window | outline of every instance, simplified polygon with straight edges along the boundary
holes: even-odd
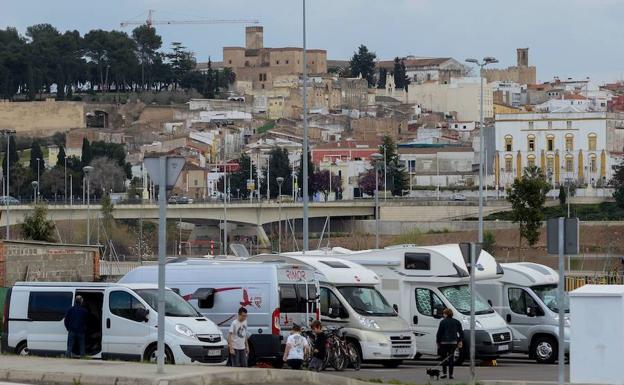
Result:
[[[535,122],[531,121],[529,123],[529,129],[532,130],[534,129],[534,123]]]
[[[511,135],[507,135],[506,137],[505,135],[505,151],[509,151],[507,152],[513,151],[513,139]]]
[[[574,139],[572,134],[566,134],[565,139],[565,147],[566,151],[574,151],[573,140]]]
[[[548,129],[551,130],[552,130],[553,125],[552,121],[548,121],[547,124]]]
[[[574,165],[573,158],[570,156],[565,158],[565,168],[566,172],[573,172],[574,170]]]
[[[510,173],[512,172],[513,167],[512,162],[513,164],[512,159],[511,157],[507,157],[506,159],[505,157],[505,172]]]
[[[431,270],[431,257],[429,253],[405,253],[405,269],[418,270]]]
[[[370,287],[345,286],[338,289],[346,301],[358,314],[366,316],[396,316],[396,312],[394,310],[387,302],[385,298],[374,288]]]
[[[554,151],[554,137],[553,135],[549,135],[548,137],[547,135],[547,151]]]
[[[535,167],[535,157],[533,156],[529,156],[527,160],[527,166],[530,167]]]
[[[110,293],[109,300],[109,308],[112,314],[138,322],[137,315],[137,310],[141,309],[146,310],[142,303],[133,295],[124,291],[114,291]]]
[[[232,64],[232,60],[228,60],[228,64]]]
[[[527,141],[527,143],[528,151],[533,152],[535,151],[535,136],[533,135],[529,135]]]
[[[551,172],[551,174],[554,170],[554,159],[552,156],[547,158],[547,171]]]
[[[442,312],[446,307],[442,300],[441,300],[439,296],[429,289],[417,288],[415,291],[415,298],[418,312],[423,315],[432,317],[433,315],[440,317],[442,316]]]
[[[172,317],[199,317],[200,315],[195,308],[186,301],[177,293],[172,290],[165,290],[165,315]],[[134,291],[156,312],[158,308],[158,289],[139,289]],[[137,314],[136,309],[144,309],[143,305],[133,296],[127,292],[126,294],[133,298],[133,312],[136,317]],[[124,292],[112,292],[115,293],[126,293]]]
[[[276,65],[279,65],[280,63],[280,62],[278,59],[276,62]]]
[[[28,318],[34,321],[61,321],[64,317],[67,310],[72,307],[73,297],[73,292],[31,292],[30,294],[28,308]]]
[[[590,172],[595,173],[597,172],[597,163],[596,158],[593,154],[590,159]]]
[[[596,138],[597,138],[596,134],[592,133],[588,135],[588,147],[589,151],[596,151]]]
[[[343,313],[341,318],[348,318],[345,312],[341,303],[337,297],[330,289],[323,287],[320,292],[320,297],[321,315],[331,317],[332,315]]]
[[[307,300],[316,298],[316,286],[312,284],[307,285],[308,289],[307,299],[305,291],[306,285],[304,284],[283,284],[279,285],[280,301],[280,311],[283,313],[305,313]]]
[[[532,307],[536,307],[537,305],[533,299],[525,290],[518,288],[508,288],[508,297],[510,309],[515,313],[520,314],[526,315],[528,308]]]
[[[198,186],[198,181],[196,178],[194,181],[194,186]]]
[[[289,60],[286,60],[285,63],[288,64],[289,64]]]
[[[572,129],[572,121],[566,121],[566,128],[568,129]]]
[[[466,315],[470,314],[471,291],[468,285],[455,285],[451,286],[443,287],[439,289],[442,294],[451,304],[458,311],[463,314]],[[475,314],[477,315],[494,313],[494,310],[477,294],[475,297]]]

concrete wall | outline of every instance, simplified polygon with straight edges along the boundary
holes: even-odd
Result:
[[[424,233],[432,231],[447,231],[451,232],[462,231],[474,231],[478,230],[478,221],[431,221],[425,222],[403,221],[382,221],[380,223],[380,235],[401,235],[416,230],[420,231]],[[353,222],[354,227],[353,231],[368,234],[375,234],[375,220],[357,220]],[[516,228],[518,225],[508,221],[486,221],[484,227],[487,230],[492,230]]]
[[[0,245],[0,287],[9,287],[18,281],[93,281],[99,277],[99,253],[96,247],[45,243],[41,242],[17,241],[3,241]]]
[[[85,103],[81,102],[72,102],[48,100],[39,102],[16,102],[0,101],[0,127],[16,130],[18,134],[26,134],[34,136],[48,136],[58,132],[64,132],[76,128],[82,128],[86,127],[85,118]]]

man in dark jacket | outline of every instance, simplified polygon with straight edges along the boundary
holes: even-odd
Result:
[[[74,343],[78,342],[79,348],[79,353],[80,357],[85,356],[85,343],[86,321],[89,312],[83,306],[83,299],[79,294],[75,298],[75,304],[65,313],[64,323],[68,333],[66,357],[71,358],[73,355],[73,351]]]
[[[449,378],[453,380],[454,362],[454,353],[457,348],[461,349],[463,344],[464,334],[461,322],[453,318],[453,311],[447,307],[443,312],[444,319],[440,323],[437,333],[436,340],[441,358],[444,360],[442,365],[443,375],[441,378],[446,378],[447,366],[449,370]]]

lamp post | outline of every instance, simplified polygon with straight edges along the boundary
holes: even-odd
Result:
[[[6,167],[6,175],[5,179],[6,187],[5,199],[6,221],[6,240],[10,240],[10,206],[8,197],[10,196],[10,136],[16,133],[16,130],[4,129],[0,131],[0,133],[6,138],[7,142],[6,157],[5,155],[6,162],[4,166]]]
[[[302,65],[303,69],[303,122],[303,173],[302,177],[303,197],[303,216],[302,220],[303,224],[303,252],[308,251],[309,247],[308,230],[308,207],[309,203],[308,188],[308,121],[307,90],[307,63],[306,40],[306,0],[302,0],[303,18],[303,61]]]
[[[37,202],[38,186],[39,183],[36,181],[32,181],[31,183],[33,190],[33,202],[36,206]]]
[[[82,168],[85,175],[85,181],[87,192],[86,196],[87,204],[87,245],[90,245],[90,179],[89,177],[90,173],[95,169],[91,166],[86,166]]]
[[[384,145],[383,147],[384,151],[383,155],[384,165],[384,203],[387,199],[387,153],[387,148],[385,144]]]
[[[37,162],[37,182],[39,186],[40,180],[40,166],[41,158],[36,158]]]
[[[278,254],[281,254],[281,234],[282,236],[281,227],[281,217],[282,199],[282,195],[281,191],[283,182],[284,182],[284,178],[280,176],[276,178],[276,179],[278,186],[278,192],[279,196],[278,197],[279,201],[278,210]]]
[[[65,156],[64,159],[64,198],[65,202],[63,203],[67,204],[67,156]]]
[[[378,182],[379,174],[379,162],[383,159],[383,155],[378,153],[371,154],[371,158],[375,163],[375,248],[379,250],[379,180]]]
[[[478,238],[478,242],[483,243],[483,172],[483,165],[485,161],[484,144],[484,101],[483,68],[488,65],[496,63],[499,61],[493,57],[484,57],[480,63],[477,59],[470,58],[465,61],[474,64],[479,67],[480,71],[480,112],[479,151],[479,217]],[[471,344],[471,353],[473,350],[475,344]],[[472,322],[474,322],[474,317],[472,317]],[[474,325],[470,326],[474,329]]]

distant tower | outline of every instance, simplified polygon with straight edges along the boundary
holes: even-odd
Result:
[[[386,91],[387,95],[392,95],[396,87],[395,84],[395,80],[394,75],[393,75],[388,72],[387,71],[386,78]]]
[[[263,49],[263,26],[247,26],[246,29],[246,49]]]
[[[517,51],[517,66],[520,67],[527,67],[529,62],[528,55],[529,48],[518,48]]]

